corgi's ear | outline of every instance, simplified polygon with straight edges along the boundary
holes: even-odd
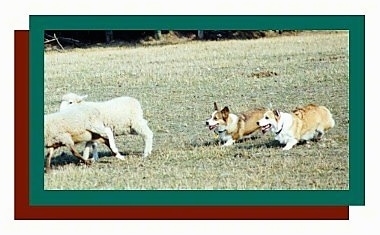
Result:
[[[221,110],[222,113],[225,112],[229,113],[229,108],[227,106],[225,107]]]
[[[229,115],[229,109],[227,106],[225,107],[221,110],[222,116],[224,120],[228,120],[227,119]]]
[[[218,111],[218,107],[216,102],[214,102],[214,110],[217,111]]]
[[[280,115],[280,111],[278,109],[274,109],[276,110],[273,110],[274,115],[277,117],[281,116]]]

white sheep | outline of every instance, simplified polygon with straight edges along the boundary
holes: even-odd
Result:
[[[143,155],[144,158],[151,154],[153,141],[153,132],[152,132],[143,116],[143,111],[140,103],[136,98],[125,96],[119,97],[106,101],[94,102],[84,101],[87,95],[82,96],[72,93],[63,95],[60,107],[61,111],[70,106],[77,104],[87,105],[92,107],[96,107],[101,113],[100,117],[101,117],[105,126],[110,127],[115,136],[129,134],[137,134],[141,135],[145,144]],[[98,157],[96,146],[96,142],[87,142],[83,155],[84,159],[88,159],[90,146],[93,145],[93,157],[96,161]]]
[[[45,168],[48,173],[51,169],[51,159],[56,148],[63,146],[68,147],[76,158],[90,165],[90,162],[79,154],[75,148],[74,145],[81,142],[95,141],[95,140],[106,144],[117,158],[124,159],[124,157],[119,152],[115,144],[115,140],[112,132],[109,127],[105,127],[103,121],[99,118],[100,114],[99,110],[90,106],[77,105],[77,106],[70,107],[62,111],[44,115],[44,146],[47,150]]]

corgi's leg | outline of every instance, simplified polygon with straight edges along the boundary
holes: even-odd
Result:
[[[230,146],[234,144],[235,142],[235,140],[231,137],[233,136],[226,136],[225,140],[227,141],[222,145],[225,146]]]
[[[297,144],[299,142],[295,139],[290,139],[286,144],[286,146],[282,149],[285,150],[290,150],[293,146]]]
[[[324,134],[324,130],[321,128],[322,129],[317,129],[316,132],[314,139],[317,141],[321,140]]]

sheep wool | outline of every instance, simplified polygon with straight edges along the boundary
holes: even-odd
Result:
[[[50,163],[54,150],[61,146],[65,146],[69,147],[71,151],[78,159],[83,161],[87,164],[91,164],[86,160],[75,149],[74,145],[81,142],[85,142],[95,140],[105,143],[111,150],[113,154],[121,158],[123,158],[116,147],[113,134],[110,128],[104,126],[103,122],[99,117],[100,114],[98,109],[87,106],[79,105],[74,107],[70,107],[60,112],[53,113],[44,115],[44,144],[48,151],[46,158],[46,171],[50,171]]]
[[[60,107],[61,112],[62,111],[69,107],[80,104],[81,106],[86,105],[98,109],[100,113],[100,116],[105,126],[111,128],[115,136],[129,134],[137,134],[141,135],[145,144],[143,155],[144,158],[151,154],[153,141],[153,132],[152,132],[143,116],[143,111],[140,103],[136,98],[125,96],[114,98],[110,100],[97,102],[89,102],[84,100],[88,95],[82,96],[72,93],[63,95]],[[89,150],[85,149],[84,154],[84,158],[88,157]],[[94,156],[96,153],[96,148],[94,148]],[[87,144],[85,148],[90,148]]]

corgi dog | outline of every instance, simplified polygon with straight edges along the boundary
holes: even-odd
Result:
[[[317,141],[321,139],[325,132],[335,126],[335,122],[330,111],[326,107],[313,104],[309,104],[309,105],[295,109],[291,113],[281,112],[277,110],[268,110],[257,123],[261,128],[262,132],[265,133],[270,130],[276,135],[274,140],[278,140],[281,144],[285,144],[284,150],[288,150],[301,141],[315,140]]]
[[[209,119],[206,120],[206,125],[210,131],[214,131],[216,137],[223,146],[229,146],[234,144],[238,140],[251,137],[253,133],[260,130],[261,128],[257,123],[260,118],[264,115],[266,109],[262,108],[254,109],[238,114],[232,114],[227,106],[220,111],[215,101],[214,104],[214,111]]]

